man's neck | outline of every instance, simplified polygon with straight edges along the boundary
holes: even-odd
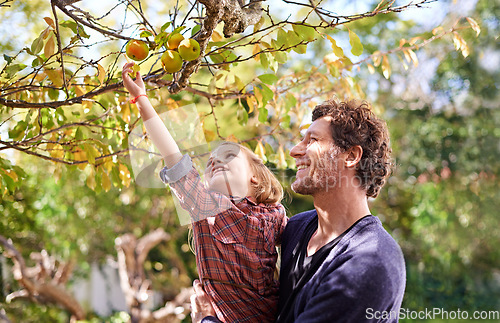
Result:
[[[361,190],[343,190],[338,190],[320,193],[314,195],[314,205],[318,215],[318,228],[309,243],[308,252],[309,255],[313,254],[320,248],[340,235],[357,221],[370,213],[365,192]]]

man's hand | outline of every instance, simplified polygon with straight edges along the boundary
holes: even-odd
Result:
[[[195,280],[193,283],[195,294],[192,295],[190,299],[191,303],[191,317],[193,323],[200,323],[203,318],[209,316],[216,316],[215,311],[211,304],[208,296],[205,292],[199,280]]]

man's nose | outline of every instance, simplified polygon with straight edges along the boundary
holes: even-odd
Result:
[[[294,158],[297,158],[304,155],[305,151],[305,144],[304,146],[302,141],[301,141],[293,147],[290,151],[290,156]]]

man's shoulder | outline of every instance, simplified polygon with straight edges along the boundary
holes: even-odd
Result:
[[[310,210],[299,213],[291,217],[289,221],[290,223],[294,223],[299,224],[299,223],[308,222],[317,215],[317,213],[315,209],[311,210]]]
[[[400,247],[393,237],[386,231],[378,217],[372,216],[363,219],[354,227],[348,233],[339,243],[338,254],[337,261],[342,262],[346,261],[353,265],[362,268],[375,268],[387,270],[393,274],[404,272],[404,257]]]

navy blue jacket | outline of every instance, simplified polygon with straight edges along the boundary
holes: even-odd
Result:
[[[347,233],[331,251],[323,263],[307,283],[298,291],[293,308],[293,319],[288,321],[301,323],[316,322],[397,322],[398,316],[404,293],[406,278],[405,265],[403,255],[399,246],[383,227],[379,219],[373,215],[362,219]],[[282,309],[285,301],[292,291],[291,283],[287,279],[292,266],[292,251],[303,236],[305,227],[312,221],[317,221],[317,214],[315,209],[295,215],[291,218],[287,225],[282,238],[282,260],[280,275],[280,292],[279,313]]]

